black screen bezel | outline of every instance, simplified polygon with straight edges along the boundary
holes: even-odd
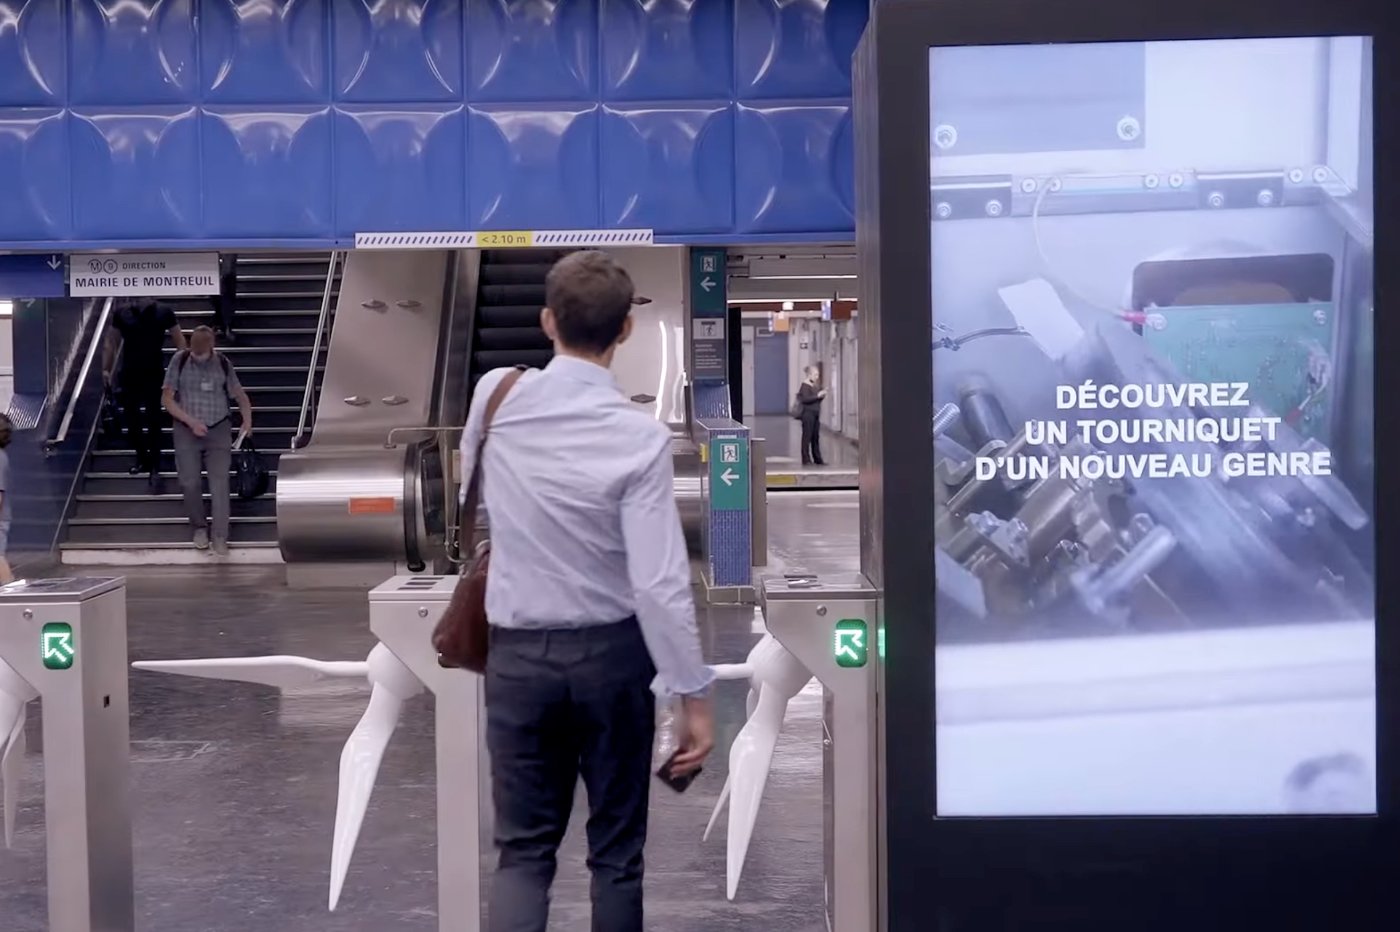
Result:
[[[898,932],[992,929],[1124,929],[1293,928],[1310,921],[1339,930],[1378,928],[1385,866],[1396,870],[1400,787],[1396,739],[1400,732],[1400,638],[1387,624],[1397,585],[1383,570],[1393,556],[1397,498],[1385,482],[1395,446],[1376,411],[1377,683],[1377,817],[1086,818],[936,818],[933,656],[931,368],[929,49],[938,46],[1309,36],[1369,36],[1373,38],[1375,271],[1376,307],[1382,309],[1400,268],[1392,257],[1390,227],[1397,206],[1389,169],[1397,168],[1397,42],[1380,4],[1366,0],[1310,0],[1290,6],[1261,0],[1175,0],[1170,4],[1125,3],[1120,0],[924,0],[879,0],[856,62],[857,231],[862,277],[861,337],[865,364],[862,371],[862,472],[862,545],[864,570],[882,590],[886,651],[881,674],[882,838],[886,928]],[[1398,345],[1396,326],[1380,313],[1375,318],[1376,356],[1383,362]],[[1375,366],[1377,411],[1400,391],[1395,366]],[[926,520],[910,519],[918,506],[927,508]]]

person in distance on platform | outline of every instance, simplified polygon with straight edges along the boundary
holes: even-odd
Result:
[[[124,416],[125,428],[136,459],[130,471],[133,475],[148,474],[152,491],[158,491],[164,416],[161,401],[161,388],[164,369],[163,355],[166,336],[170,338],[178,352],[187,349],[186,338],[172,309],[148,297],[129,303],[117,310],[104,343],[103,358],[103,381],[109,390],[115,389]],[[120,352],[120,368],[114,372]]]
[[[237,254],[221,253],[219,257],[219,294],[211,298],[215,313],[217,335],[226,343],[233,345],[236,341],[234,326],[237,309]]]
[[[12,423],[5,414],[0,413],[0,584],[7,584],[15,579],[8,561],[8,541],[12,518],[10,471],[7,449],[12,439]]]
[[[541,325],[555,345],[555,359],[542,371],[525,371],[508,391],[487,430],[481,485],[490,521],[492,549],[485,602],[492,630],[485,686],[498,864],[490,895],[489,932],[546,932],[557,851],[565,834],[580,775],[589,795],[588,864],[592,874],[592,928],[598,932],[643,932],[643,869],[656,716],[652,679],[681,699],[674,776],[696,773],[714,745],[709,668],[703,663],[696,625],[687,551],[674,494],[670,430],[625,398],[609,370],[617,347],[631,334],[634,288],[626,271],[602,252],[584,251],[565,256],[548,274]],[[461,475],[471,475],[491,396],[513,370],[488,372],[475,392],[461,445]]]
[[[797,400],[801,408],[800,414],[801,432],[801,460],[804,465],[824,466],[820,445],[820,415],[822,402],[827,397],[827,391],[820,387],[820,372],[816,366],[809,366],[804,370],[805,378],[798,389]]]
[[[252,432],[252,412],[250,400],[229,360],[215,349],[215,333],[206,325],[193,330],[188,351],[177,352],[166,373],[162,399],[175,422],[174,435],[177,470],[196,549],[206,550],[211,546],[210,527],[203,500],[202,470],[207,473],[212,515],[212,547],[216,554],[225,555],[228,549],[231,504],[230,483],[233,444],[230,400],[238,405],[244,435]]]

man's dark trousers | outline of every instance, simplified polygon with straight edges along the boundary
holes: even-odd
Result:
[[[159,468],[160,452],[163,446],[162,428],[165,424],[165,416],[162,405],[162,385],[159,374],[154,377],[123,378],[117,386],[129,442],[136,454],[136,466],[140,472],[157,472]]]
[[[546,932],[557,850],[567,828],[579,775],[587,788],[590,812],[587,828],[594,932],[643,932],[642,889],[656,704],[650,686],[655,670],[637,622],[631,620],[593,627],[516,630],[493,627],[485,688],[499,864],[493,881],[489,910],[489,932]]]

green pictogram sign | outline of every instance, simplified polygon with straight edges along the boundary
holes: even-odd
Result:
[[[42,627],[41,652],[43,667],[53,670],[65,670],[73,665],[76,655],[76,649],[71,625],[64,623],[47,623]]]
[[[750,508],[750,486],[748,444],[746,440],[740,439],[719,438],[711,441],[710,466],[710,497],[712,510],[731,511],[746,510]]]
[[[723,248],[691,248],[690,259],[691,315],[695,318],[724,318],[727,312],[727,250]]]
[[[868,634],[866,622],[860,619],[842,619],[835,625],[833,647],[835,660],[838,666],[844,668],[858,668],[866,665],[868,657]]]

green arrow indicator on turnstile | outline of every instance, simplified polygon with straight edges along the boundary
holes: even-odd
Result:
[[[844,619],[837,622],[834,633],[834,658],[838,666],[844,668],[858,668],[866,665],[868,656],[868,633],[865,621],[860,619]]]
[[[65,670],[73,665],[76,653],[71,625],[64,623],[48,623],[42,627],[42,661],[45,668],[53,670]]]

